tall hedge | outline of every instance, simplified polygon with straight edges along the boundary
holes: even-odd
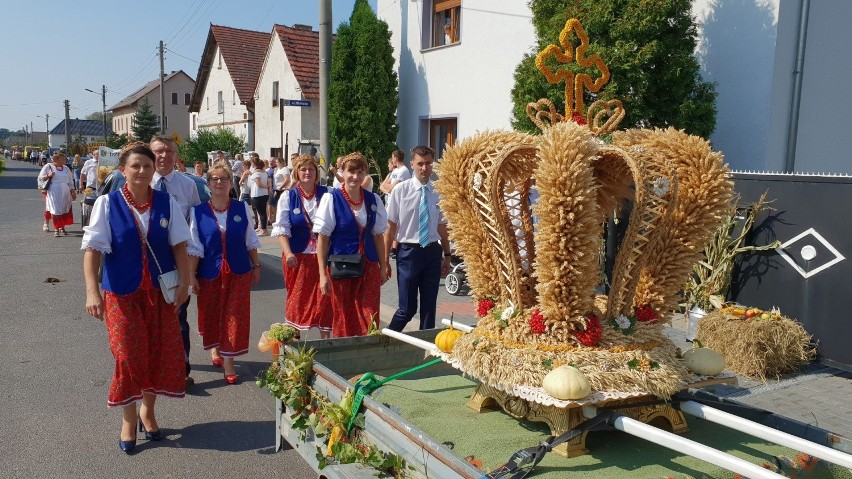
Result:
[[[367,0],[356,0],[349,22],[340,24],[332,50],[329,93],[329,134],[333,156],[330,160],[330,165],[339,156],[358,150],[377,162],[381,170],[380,180],[386,173],[386,160],[395,148],[398,129],[396,112],[399,101],[398,92],[398,79],[394,67],[393,49],[390,43],[390,33],[387,23],[378,19]]]
[[[700,67],[694,54],[697,38],[697,28],[691,13],[692,0],[530,0],[538,44],[536,50],[526,55],[515,71],[515,85],[512,91],[514,106],[513,127],[523,131],[536,131],[536,126],[529,121],[525,111],[526,104],[545,97],[554,100],[561,112],[564,105],[564,83],[549,85],[534,64],[536,53],[549,44],[558,44],[559,33],[569,18],[578,18],[591,39],[589,53],[598,54],[609,67],[612,79],[599,94],[586,94],[586,106],[596,99],[619,98],[623,103],[627,114],[621,127],[673,127],[707,138],[716,127],[715,85],[702,80],[699,73]],[[572,71],[582,71],[572,64]]]

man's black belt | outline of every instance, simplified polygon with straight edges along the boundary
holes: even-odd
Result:
[[[400,245],[405,246],[412,248],[427,248],[440,243],[437,241],[433,241],[424,246],[422,246],[418,243],[400,243]]]

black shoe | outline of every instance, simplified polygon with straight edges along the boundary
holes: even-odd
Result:
[[[188,376],[186,377],[185,388],[188,389],[194,385],[194,380],[192,377]]]
[[[162,440],[163,436],[161,430],[153,431],[150,432],[146,430],[141,420],[138,423],[139,432],[144,432],[146,440],[153,441],[158,441]]]

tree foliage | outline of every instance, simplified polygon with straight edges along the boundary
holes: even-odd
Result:
[[[386,174],[386,159],[396,147],[397,131],[396,112],[399,101],[398,92],[398,79],[394,67],[393,49],[390,43],[390,32],[386,22],[379,20],[366,0],[356,0],[349,22],[340,24],[332,51],[329,94],[329,131],[333,158],[355,151],[360,151],[379,165],[381,178]]]
[[[147,142],[155,135],[159,133],[159,128],[157,116],[153,111],[147,98],[143,98],[139,103],[139,107],[135,116],[135,123],[132,125],[131,130],[134,137],[143,141]]]
[[[133,137],[125,133],[119,135],[112,131],[111,131],[106,140],[106,146],[109,148],[116,149],[120,148],[131,141],[133,141]]]
[[[178,146],[180,158],[187,164],[191,164],[197,161],[202,161],[207,162],[207,152],[214,151],[222,150],[230,153],[232,157],[236,154],[245,151],[246,145],[243,137],[237,135],[230,129],[220,127],[212,130],[206,129],[199,130],[196,135]]]
[[[93,120],[103,122],[104,115],[103,112],[94,112],[84,117],[88,120]],[[113,112],[106,112],[106,123],[108,126],[112,124],[113,118]]]
[[[597,99],[607,100],[617,98],[623,102],[627,114],[621,127],[673,127],[707,138],[715,128],[715,84],[701,80],[698,61],[695,56],[697,29],[691,14],[691,0],[530,0],[538,42],[536,51],[526,55],[515,71],[515,85],[512,91],[514,105],[512,126],[524,132],[537,129],[525,113],[526,103],[549,97],[561,110],[564,106],[564,83],[550,85],[535,67],[535,54],[549,44],[558,44],[559,33],[569,18],[578,18],[589,36],[591,45],[587,54],[598,54],[608,66],[611,73],[610,82],[597,94],[586,93],[586,105]],[[584,71],[574,63],[569,66],[575,72]],[[595,79],[598,72],[588,71]]]

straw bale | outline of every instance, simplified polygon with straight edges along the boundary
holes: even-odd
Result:
[[[700,321],[697,336],[704,346],[715,350],[724,356],[729,371],[765,381],[769,377],[776,378],[783,374],[796,372],[800,367],[813,359],[816,353],[815,347],[811,342],[811,335],[807,333],[800,323],[782,315],[777,319],[744,319],[735,317],[721,310],[712,312]]]

